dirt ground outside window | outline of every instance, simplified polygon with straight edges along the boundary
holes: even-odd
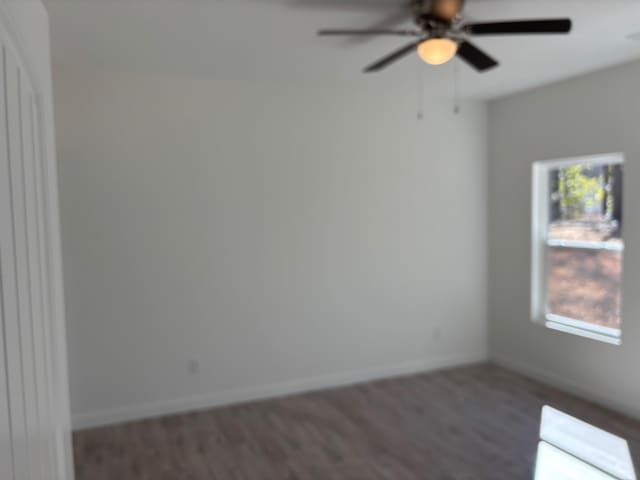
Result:
[[[548,254],[549,278],[547,296],[548,312],[554,314],[603,326],[619,329],[621,325],[621,290],[622,268],[622,252],[618,251],[550,247]]]

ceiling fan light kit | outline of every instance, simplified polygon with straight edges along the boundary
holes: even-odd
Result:
[[[424,62],[433,65],[440,65],[445,63],[452,59],[456,55],[458,48],[458,43],[450,38],[430,38],[420,43],[417,48],[417,53]]]
[[[572,28],[571,20],[566,18],[554,19],[506,21],[478,23],[465,23],[461,13],[465,0],[412,0],[407,7],[411,10],[417,30],[393,30],[387,29],[365,30],[321,30],[317,33],[322,36],[375,36],[379,35],[396,36],[410,36],[418,38],[365,68],[365,72],[376,72],[415,51],[424,62],[433,65],[440,65],[446,63],[456,55],[480,73],[498,66],[498,62],[469,41],[469,36],[556,34],[568,34]]]

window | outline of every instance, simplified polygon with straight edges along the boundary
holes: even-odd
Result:
[[[622,270],[624,245],[623,238],[623,155],[613,154],[554,161],[535,162],[533,168],[532,241],[532,319],[550,328],[619,345],[621,341]]]

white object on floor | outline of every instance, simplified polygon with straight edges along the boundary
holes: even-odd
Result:
[[[573,456],[621,480],[636,480],[634,469],[627,441],[621,438],[548,406],[543,406],[540,430],[540,439]],[[550,478],[565,478],[563,477],[540,477],[536,475],[536,479]],[[545,446],[542,455],[549,455]],[[555,453],[552,458],[559,458]],[[574,477],[578,478],[593,478],[591,477]]]
[[[541,440],[538,447],[534,480],[616,480],[615,478],[595,468],[565,452]]]

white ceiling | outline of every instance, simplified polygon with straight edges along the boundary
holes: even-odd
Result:
[[[45,0],[51,19],[54,64],[84,68],[98,68],[121,71],[213,74],[231,77],[267,78],[278,81],[359,82],[392,82],[396,85],[415,84],[420,73],[426,89],[450,89],[454,66],[424,67],[415,56],[405,59],[381,73],[372,76],[360,73],[363,67],[406,42],[405,38],[377,38],[360,41],[315,37],[317,28],[364,28],[375,25],[394,11],[401,0]],[[640,32],[640,0],[467,0],[465,15],[476,21],[564,16],[573,18],[574,28],[570,36],[478,38],[474,41],[502,63],[498,69],[480,75],[461,63],[459,67],[461,95],[484,98],[500,96],[640,57],[640,35],[633,39],[628,36]]]

